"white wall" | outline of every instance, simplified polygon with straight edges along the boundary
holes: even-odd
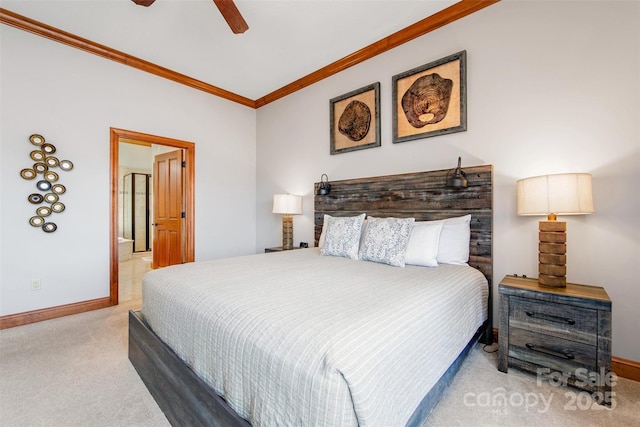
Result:
[[[506,0],[257,110],[257,251],[280,244],[280,217],[271,213],[271,196],[282,191],[304,195],[303,215],[294,217],[295,245],[300,241],[313,242],[313,185],[324,172],[333,180],[427,170],[453,168],[459,155],[465,166],[488,164],[494,165],[494,295],[502,276],[515,273],[537,276],[537,222],[542,218],[517,216],[515,212],[515,182],[520,178],[543,174],[578,171],[593,173],[596,213],[586,217],[568,217],[568,281],[604,286],[613,301],[613,355],[640,362],[640,283],[640,193],[637,180],[640,172],[640,2],[565,1],[549,2]],[[468,51],[468,131],[392,145],[391,76],[462,50]],[[377,81],[381,82],[382,147],[331,156],[329,152],[329,99]]]
[[[202,260],[255,252],[255,139],[255,110],[215,97],[140,71],[1,24],[0,28],[1,48],[0,213],[0,316],[109,296],[109,252],[110,174],[109,167],[110,127],[120,128],[194,142],[196,146],[195,187],[196,219],[195,253],[197,260]],[[61,156],[72,161],[75,167],[71,172],[61,172],[61,181],[69,190],[62,198],[67,210],[54,216],[59,229],[49,235],[27,223],[35,209],[25,198],[35,190],[34,181],[26,181],[19,176],[20,170],[33,164],[28,154],[34,148],[27,139],[31,133],[39,133],[56,146]],[[30,291],[30,279],[41,279],[42,291]]]

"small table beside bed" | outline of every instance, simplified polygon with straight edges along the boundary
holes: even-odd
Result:
[[[470,349],[477,341],[492,342],[491,303],[492,246],[492,166],[466,168],[469,184],[465,189],[444,189],[447,171],[434,171],[332,182],[331,194],[315,196],[315,248],[184,264],[149,272],[143,280],[143,304],[140,312],[130,312],[129,359],[173,426],[420,426],[438,402]]]

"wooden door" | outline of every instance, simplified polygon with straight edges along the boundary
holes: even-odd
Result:
[[[183,220],[183,154],[181,149],[155,156],[153,176],[154,183],[153,196],[153,227],[154,225],[153,236],[152,269],[183,263],[183,240],[182,236]]]

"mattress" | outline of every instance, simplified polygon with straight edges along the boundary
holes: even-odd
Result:
[[[404,426],[423,398],[455,359],[487,317],[487,281],[480,272],[470,266],[444,265],[434,268],[411,266],[402,267],[321,255],[317,247],[270,254],[261,254],[173,266],[149,272],[144,278],[142,314],[152,330],[163,341],[240,415],[254,426]]]

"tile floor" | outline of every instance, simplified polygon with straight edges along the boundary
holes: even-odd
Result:
[[[123,302],[132,300],[141,299],[142,295],[141,290],[142,278],[146,272],[150,271],[152,256],[151,252],[134,253],[131,259],[119,263],[119,302]]]

